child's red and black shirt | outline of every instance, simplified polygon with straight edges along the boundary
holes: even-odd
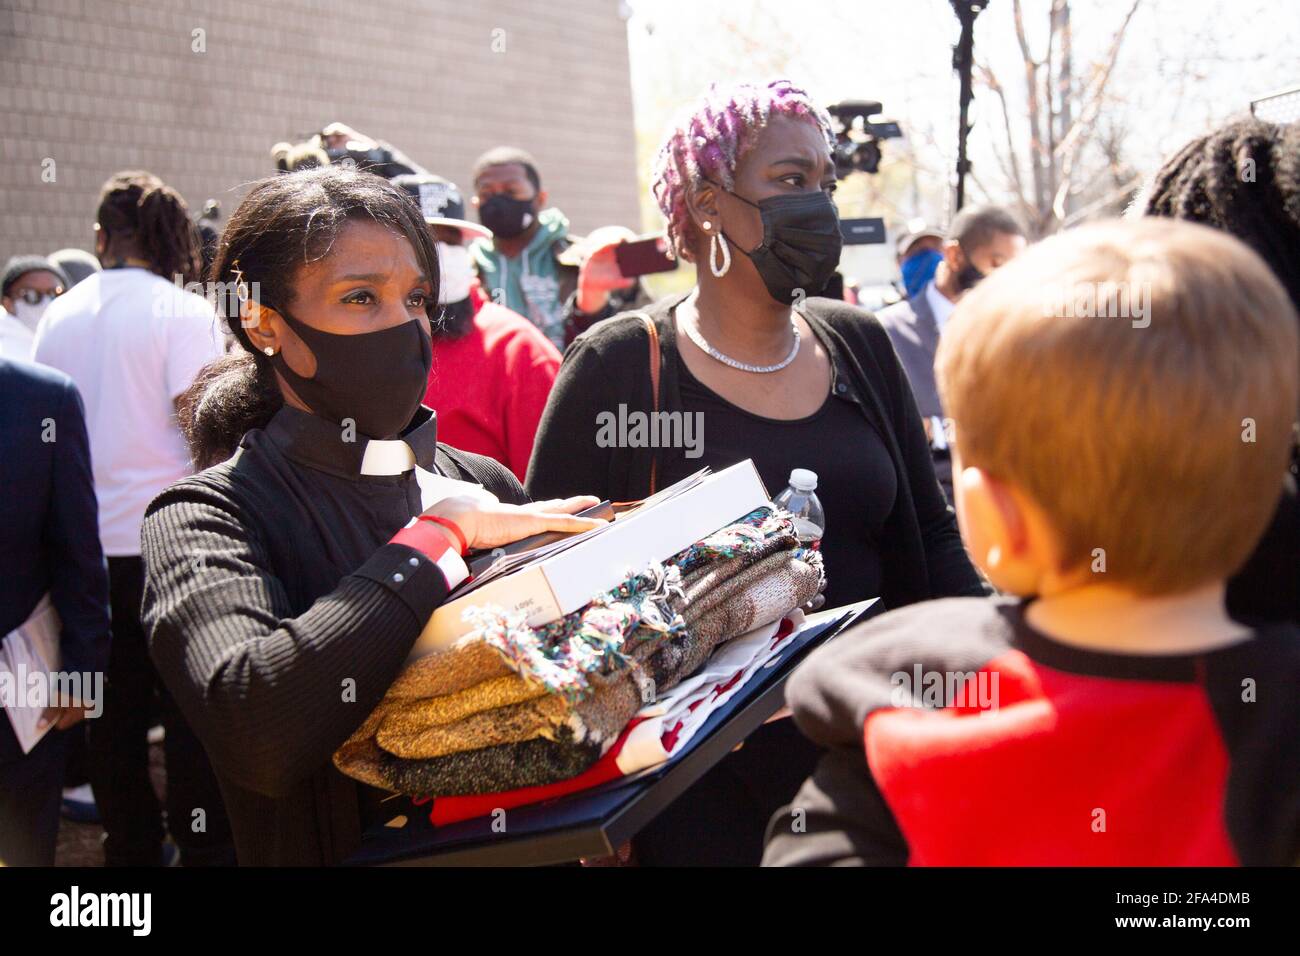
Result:
[[[801,732],[829,751],[793,801],[770,821],[765,865],[1291,865],[1300,857],[1300,630],[1289,624],[1256,629],[1247,640],[1211,652],[1187,655],[1143,656],[1091,651],[1053,641],[1026,624],[1023,603],[1002,599],[955,598],[913,605],[866,622],[812,655],[791,678],[786,697]]]

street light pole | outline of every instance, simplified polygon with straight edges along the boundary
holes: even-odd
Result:
[[[958,212],[962,208],[965,198],[965,177],[970,168],[967,152],[967,141],[969,130],[969,108],[973,95],[972,83],[973,65],[973,28],[975,19],[987,5],[988,0],[949,0],[959,20],[961,30],[959,40],[954,50],[953,65],[959,76],[960,87],[959,100],[959,132],[955,207]]]

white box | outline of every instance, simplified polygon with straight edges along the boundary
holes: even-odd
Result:
[[[449,644],[470,631],[472,626],[462,618],[466,608],[489,605],[526,613],[528,626],[542,626],[578,609],[653,562],[664,561],[722,527],[771,502],[770,497],[752,462],[748,459],[704,478],[697,486],[652,507],[621,516],[588,539],[543,560],[496,579],[435,609],[408,658],[413,660]]]

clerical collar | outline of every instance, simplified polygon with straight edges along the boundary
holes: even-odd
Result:
[[[391,476],[403,474],[417,466],[435,472],[434,459],[436,451],[436,413],[422,404],[398,439],[375,440],[345,429],[336,423],[285,404],[272,418],[265,428],[266,435],[292,460],[327,473],[346,478],[362,476]]]

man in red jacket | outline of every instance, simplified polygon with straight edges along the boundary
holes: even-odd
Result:
[[[434,329],[434,359],[424,403],[438,412],[438,440],[462,449],[497,459],[523,480],[527,469],[537,428],[562,357],[553,344],[527,319],[487,298],[476,281],[465,243],[476,237],[492,235],[484,226],[464,220],[465,206],[455,184],[433,175],[397,176],[392,182],[408,191],[420,206],[437,244],[440,267],[439,301],[443,308],[443,323]]]

